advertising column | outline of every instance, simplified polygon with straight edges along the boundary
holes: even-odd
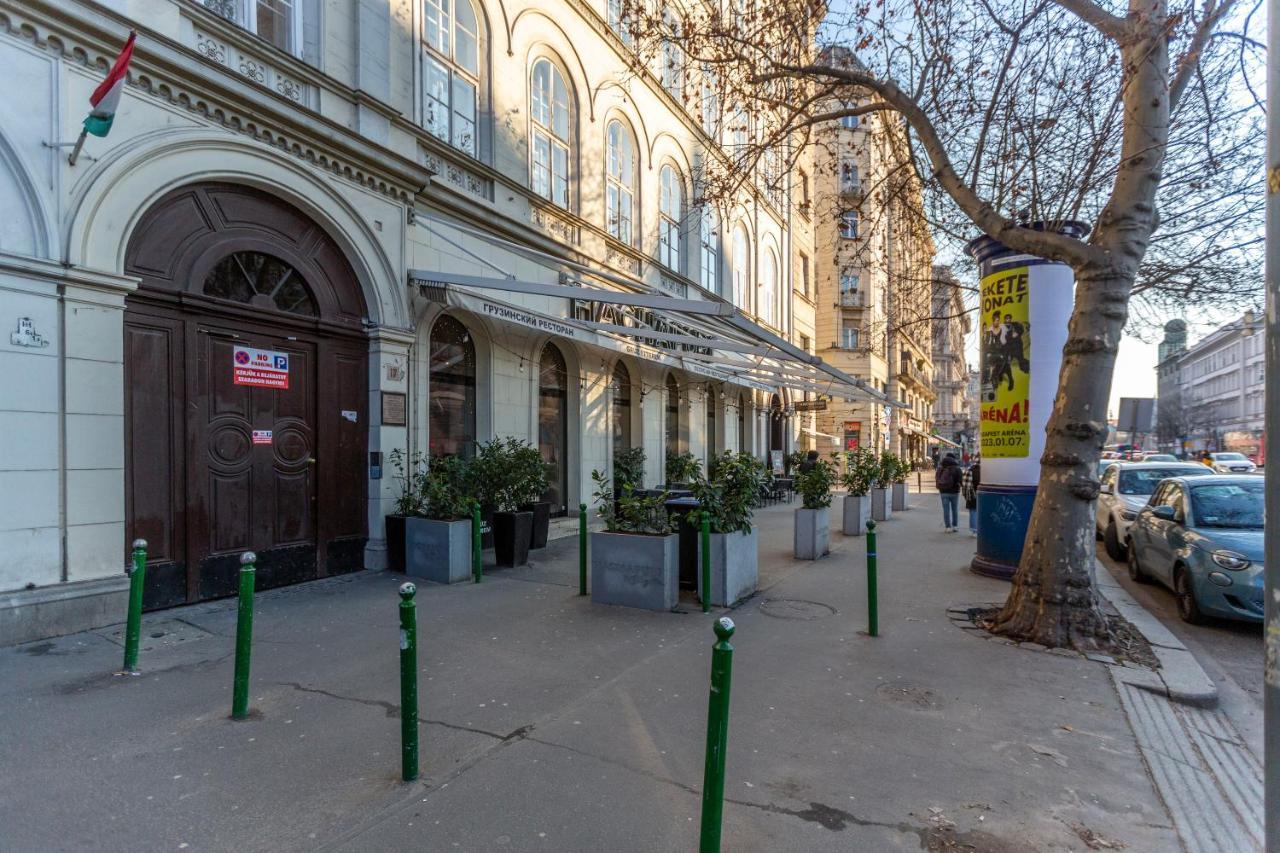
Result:
[[[1012,251],[997,240],[984,236],[969,243],[965,250],[979,263],[981,311],[978,325],[980,338],[980,434],[981,482],[977,497],[978,527],[977,552],[970,569],[979,574],[1010,580],[1018,566],[1040,475],[1040,458],[1045,444],[1045,428],[1056,395],[1063,350],[1074,299],[1074,273],[1067,265]],[[1059,233],[1081,239],[1089,230],[1083,223],[1068,222],[1057,227]],[[1043,231],[1042,222],[1023,226]]]

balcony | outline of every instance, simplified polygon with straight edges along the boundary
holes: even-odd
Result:
[[[865,303],[864,294],[860,291],[844,291],[839,294],[836,307],[845,307],[860,308],[864,307]]]
[[[912,382],[930,394],[936,393],[933,384],[927,373],[908,360],[900,360],[896,374],[897,379]]]

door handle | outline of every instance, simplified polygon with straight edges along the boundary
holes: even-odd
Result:
[[[316,464],[317,460],[313,457],[309,457],[307,461],[308,461],[308,464],[312,464],[312,465]]]

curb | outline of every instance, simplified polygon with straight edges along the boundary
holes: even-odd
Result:
[[[1205,708],[1212,708],[1218,705],[1219,698],[1216,686],[1187,647],[1155,617],[1143,608],[1115,579],[1106,568],[1095,560],[1095,580],[1100,593],[1149,643],[1160,664],[1159,672],[1113,667],[1112,672],[1117,681],[1165,696],[1172,701]]]

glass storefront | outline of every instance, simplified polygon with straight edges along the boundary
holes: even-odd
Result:
[[[540,358],[539,389],[539,448],[543,458],[550,466],[548,490],[543,499],[552,503],[552,515],[564,515],[567,511],[566,495],[568,450],[567,445],[567,426],[568,380],[566,363],[564,357],[554,344],[549,343],[544,346]]]
[[[456,318],[446,315],[438,319],[431,333],[429,347],[429,451],[431,455],[457,455],[469,458],[474,451],[476,436],[476,356],[474,343],[468,330]]]

